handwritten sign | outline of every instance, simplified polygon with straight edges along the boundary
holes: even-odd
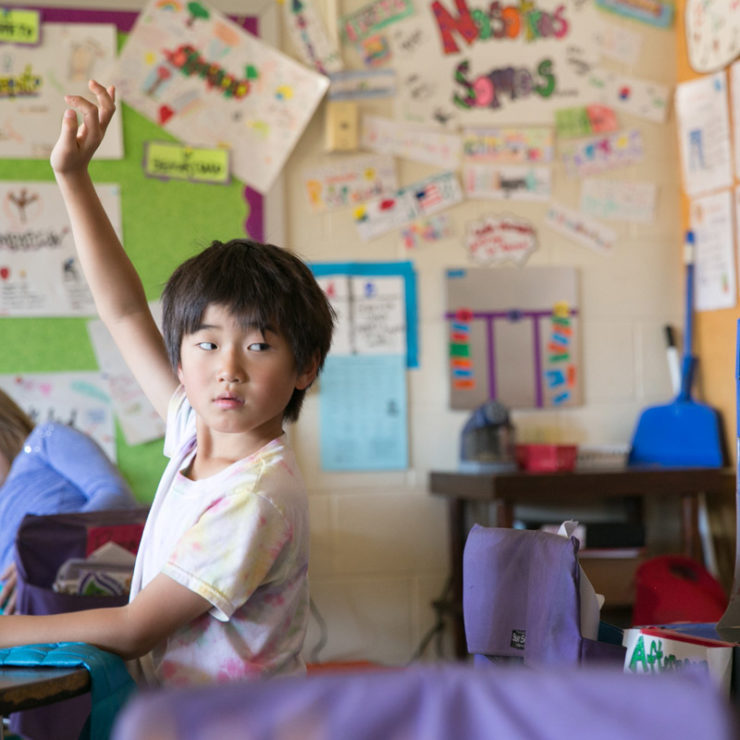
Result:
[[[647,223],[654,221],[657,185],[651,182],[622,181],[591,178],[582,181],[580,210],[587,214],[597,218]]]
[[[146,176],[167,180],[171,179],[202,183],[228,184],[230,180],[229,163],[229,150],[220,148],[198,148],[186,146],[171,142],[150,142],[144,144],[144,171]]]
[[[362,202],[384,194],[392,194],[398,188],[393,157],[385,155],[366,155],[344,159],[334,164],[311,170],[306,173],[305,188],[311,208],[316,211],[330,210],[350,205],[356,205]]]
[[[414,183],[398,190],[391,196],[382,196],[371,200],[357,207],[354,213],[355,224],[362,239],[367,240],[381,235],[395,228],[399,228],[417,219],[445,209],[462,201],[463,195],[459,182],[453,172],[444,172]]]
[[[597,221],[575,210],[556,203],[551,203],[545,217],[545,222],[549,227],[583,245],[598,252],[606,253],[612,250],[616,237],[615,232]]]
[[[685,34],[689,63],[693,70],[700,73],[716,72],[731,63],[740,53],[740,15],[737,11],[737,4],[735,0],[687,0],[684,12]]]
[[[463,157],[465,163],[479,163],[505,165],[540,164],[551,162],[553,158],[553,133],[550,127],[502,127],[500,128],[466,129],[462,135]]]
[[[588,80],[599,102],[609,105],[633,115],[658,123],[663,123],[667,119],[669,100],[669,88],[654,82],[624,75],[620,75],[605,69],[594,68],[589,72]]]
[[[626,131],[613,133],[601,136],[580,140],[565,147],[563,152],[569,174],[582,176],[590,174],[596,174],[609,170],[633,164],[643,160],[643,148],[642,135],[638,128]]]
[[[330,75],[330,85],[328,94],[329,100],[361,100],[371,98],[389,97],[395,95],[396,83],[396,74],[394,70],[388,69],[380,69],[376,70],[344,70]]]
[[[461,140],[459,136],[416,125],[397,122],[376,116],[364,115],[362,121],[362,144],[363,148],[412,160],[436,165],[444,169],[456,169],[459,165],[461,153]]]
[[[504,216],[500,217],[491,215],[469,223],[466,230],[466,246],[473,262],[496,265],[507,262],[522,265],[537,246],[535,229],[530,223],[513,216]]]
[[[0,43],[8,43],[30,45],[37,45],[40,41],[40,12],[36,10],[30,10],[14,8],[10,9],[0,9]]]
[[[494,167],[483,164],[466,165],[463,171],[463,186],[468,197],[479,198],[529,200],[548,200],[551,194],[551,171],[546,167],[511,166],[505,167]]]

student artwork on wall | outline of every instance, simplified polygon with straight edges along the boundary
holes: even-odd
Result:
[[[188,145],[230,146],[234,175],[263,193],[269,190],[328,87],[328,78],[305,67],[244,31],[225,16],[198,3],[162,3],[154,0],[140,14],[114,67],[111,77],[124,101]]]
[[[580,375],[580,317],[576,269],[563,267],[534,267],[523,270],[507,268],[450,269],[446,273],[448,345],[449,349],[448,366],[450,408],[472,410],[489,399],[497,399],[510,408],[570,407],[582,403]]]
[[[413,274],[410,263],[319,263],[311,266],[337,314],[336,333],[320,379],[320,418],[321,464],[323,470],[384,470],[405,469],[408,465],[406,371],[408,349],[416,356],[415,339],[415,311],[409,311],[409,303],[414,302]]]
[[[87,323],[87,328],[102,377],[105,382],[117,418],[127,443],[133,446],[164,437],[165,427],[164,422],[144,393],[123,359],[111,335],[101,320],[96,319]],[[161,331],[161,302],[151,302],[150,307]]]
[[[116,461],[115,431],[113,417],[113,411],[105,382],[98,372],[49,372],[0,375],[0,388],[13,398],[18,405],[27,413],[36,424],[52,421],[69,425],[87,434],[97,442],[112,461]]]
[[[375,197],[394,193],[398,186],[393,157],[385,155],[362,155],[348,157],[326,165],[309,170],[305,174],[305,191],[312,209],[318,212],[335,209],[357,204]]]
[[[0,185],[0,316],[82,316],[95,314],[94,304],[77,259],[71,229],[63,201],[55,182],[24,182],[2,181]],[[96,189],[106,212],[120,237],[121,229],[120,192],[118,186],[99,184]]]
[[[500,216],[490,215],[466,224],[465,244],[472,261],[481,264],[496,265],[509,262],[522,267],[530,255],[537,247],[537,234],[533,225],[517,216],[509,215]]]
[[[732,185],[732,161],[730,149],[730,135],[727,90],[724,71],[679,84],[676,93],[676,109],[684,190],[690,196]]]
[[[698,73],[710,73],[722,69],[740,55],[740,17],[735,0],[686,0],[684,15],[685,19],[685,33],[689,64]]]
[[[690,200],[690,223],[695,235],[695,308],[699,311],[734,307],[736,302],[735,260],[733,246],[733,197],[729,189]]]
[[[99,78],[115,59],[116,47],[115,26],[108,24],[75,24],[43,23],[40,43],[35,46],[3,44],[3,60],[0,72],[0,158],[30,158],[47,159],[59,134],[60,124],[65,106],[63,95],[67,93],[89,95],[88,80]],[[120,116],[113,118],[105,138],[96,154],[96,158],[122,158],[123,150]]]
[[[654,220],[657,185],[651,182],[622,181],[603,178],[585,178],[581,184],[580,210],[584,213],[599,219],[649,223]]]
[[[341,70],[343,65],[340,53],[335,42],[329,36],[322,18],[312,0],[283,0],[283,17],[294,44],[303,62],[307,65],[326,75]]]
[[[396,114],[399,119],[419,123],[435,122],[453,126],[504,124],[551,124],[554,108],[590,101],[585,75],[599,57],[590,31],[595,21],[594,4],[570,0],[539,0],[531,4],[499,3],[489,11],[487,3],[476,0],[424,0],[417,4],[415,14],[395,24],[390,35],[394,62],[399,72],[399,89]]]

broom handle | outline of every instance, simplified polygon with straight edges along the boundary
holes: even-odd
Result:
[[[693,335],[694,282],[694,262],[695,240],[693,231],[689,230],[685,234],[684,255],[684,260],[686,268],[686,288],[683,354],[681,380],[680,399],[689,400],[693,379],[695,359],[692,353]]]

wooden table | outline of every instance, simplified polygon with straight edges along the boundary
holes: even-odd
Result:
[[[430,472],[428,487],[431,493],[448,497],[452,602],[450,606],[454,622],[455,653],[459,659],[467,655],[462,612],[462,558],[467,529],[467,507],[472,502],[498,503],[496,526],[512,527],[515,504],[584,504],[618,498],[631,502],[631,517],[641,518],[643,499],[655,497],[671,497],[680,499],[682,506],[682,553],[703,561],[698,521],[699,495],[713,493],[730,495],[735,491],[736,475],[734,468],[639,468],[635,467],[604,470],[577,470],[573,472],[539,473],[516,472],[496,473]]]
[[[14,712],[38,707],[87,693],[90,689],[90,674],[86,668],[65,668],[0,666],[0,740],[3,736],[2,718]]]

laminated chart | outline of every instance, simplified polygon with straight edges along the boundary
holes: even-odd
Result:
[[[564,267],[530,267],[525,270],[498,268],[449,269],[446,273],[448,341],[448,370],[450,407],[454,409],[473,409],[490,399],[497,399],[510,408],[568,407],[583,403],[580,376],[580,320],[576,269]]]
[[[269,190],[328,87],[328,78],[307,68],[248,33],[219,12],[199,3],[174,3],[155,0],[142,10],[118,59],[111,77],[123,101],[183,142],[192,146],[226,147],[230,149],[233,174],[262,193]]]

